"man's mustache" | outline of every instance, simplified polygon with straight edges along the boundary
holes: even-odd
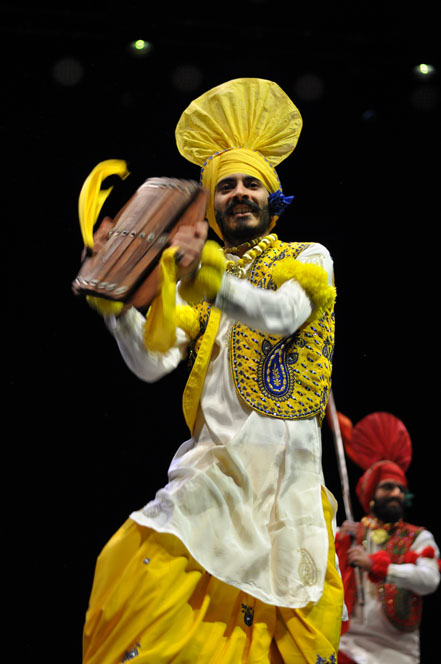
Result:
[[[247,206],[251,212],[256,213],[260,213],[261,209],[259,205],[253,201],[250,200],[237,198],[232,200],[228,205],[225,210],[225,215],[232,215],[236,205],[240,205]]]
[[[398,505],[400,509],[404,509],[404,501],[397,497],[391,497],[389,498],[385,498],[379,503],[379,507],[383,506],[383,508],[394,507],[398,507]]]

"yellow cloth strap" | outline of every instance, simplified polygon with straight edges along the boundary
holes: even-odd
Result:
[[[194,425],[206,374],[214,343],[220,323],[221,311],[215,308],[212,308],[206,329],[191,372],[185,387],[182,401],[184,417],[191,434],[193,431]]]
[[[191,338],[195,338],[199,332],[200,328],[199,319],[196,311],[189,306],[176,306],[176,298],[177,268],[174,256],[178,247],[171,247],[163,251],[160,262],[159,279],[159,291],[152,303],[147,314],[144,329],[144,344],[148,350],[158,352],[165,352],[171,348],[175,342],[177,325],[185,330]],[[193,430],[199,402],[210,357],[220,320],[220,310],[213,309],[192,370],[186,385],[183,396],[183,409],[185,420],[190,430]]]
[[[277,286],[280,287],[282,283],[292,278],[299,282],[302,287],[310,298],[314,307],[313,311],[308,321],[321,318],[325,311],[332,310],[336,297],[336,290],[335,286],[330,286],[328,282],[328,275],[323,267],[310,263],[303,263],[295,259],[289,258],[280,261],[274,268],[272,277]]]
[[[163,251],[159,265],[159,291],[148,310],[144,330],[144,345],[148,350],[165,353],[174,345],[176,338],[176,328],[180,327],[189,334],[190,338],[194,339],[200,331],[199,319],[196,312],[189,306],[176,306],[176,292],[178,269],[175,260],[176,247],[171,247]],[[202,253],[201,266],[193,280],[180,287],[180,293],[182,297],[192,304],[208,299],[213,300],[219,290],[226,263],[224,255],[218,244],[209,240],[204,246]]]
[[[178,247],[170,247],[163,251],[159,265],[159,290],[157,295],[154,299],[147,313],[144,329],[144,345],[149,350],[159,352],[165,352],[171,348],[175,342],[176,336],[176,298],[177,266],[174,257]]]
[[[144,345],[149,351],[165,352],[171,348],[176,340],[176,331],[177,325],[185,330],[193,340],[201,330],[197,312],[191,306],[176,306],[177,266],[175,260],[176,247],[171,247],[163,251],[159,266],[159,291],[148,310],[144,327]],[[183,409],[185,420],[190,430],[193,430],[199,402],[210,357],[220,320],[220,310],[213,309],[194,364],[185,388],[183,396]],[[218,268],[224,264],[224,259],[220,260],[218,253],[213,257],[212,251],[218,251],[213,245],[209,250],[209,256]],[[219,287],[221,278],[219,275],[222,270],[215,270],[215,283],[211,283],[210,288]],[[207,268],[214,269],[211,264]]]
[[[93,229],[101,209],[113,187],[101,191],[101,184],[108,176],[117,175],[124,179],[129,175],[126,162],[122,160],[111,159],[99,163],[92,171],[87,178],[84,183],[81,190],[78,203],[78,210],[81,229],[84,245],[92,250],[94,246],[93,235]]]

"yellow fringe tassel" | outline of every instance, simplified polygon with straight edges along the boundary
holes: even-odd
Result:
[[[159,290],[158,294],[154,299],[147,313],[144,329],[144,344],[147,349],[157,352],[165,352],[171,348],[175,342],[176,336],[176,298],[177,266],[175,260],[175,254],[178,247],[171,247],[164,250],[161,256],[159,267]]]
[[[178,305],[176,308],[176,325],[187,333],[189,337],[193,340],[198,336],[201,327],[198,313],[195,309],[188,305]]]
[[[331,311],[334,305],[336,298],[336,288],[329,285],[327,273],[323,267],[309,263],[303,263],[295,259],[287,258],[279,262],[274,268],[272,277],[278,288],[279,286],[286,281],[293,278],[298,281],[310,298],[314,306],[314,310],[308,321],[318,319],[323,315],[325,311]]]
[[[176,287],[178,270],[175,260],[176,246],[167,249],[162,253],[159,270],[159,292],[153,301],[147,313],[144,329],[144,346],[151,351],[164,353],[172,347],[176,339],[176,328],[179,327],[188,333],[191,339],[195,338],[200,330],[199,318],[196,312],[188,305],[176,305]]]

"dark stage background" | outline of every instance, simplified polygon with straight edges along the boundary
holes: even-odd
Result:
[[[132,510],[146,503],[165,482],[168,464],[178,445],[189,436],[181,414],[181,392],[186,378],[186,367],[152,387],[131,376],[99,317],[71,293],[71,284],[79,267],[82,244],[77,214],[78,194],[85,178],[98,162],[112,157],[127,160],[131,177],[116,184],[104,210],[113,215],[147,176],[197,177],[200,173],[177,154],[173,129],[186,105],[205,90],[230,78],[252,76],[274,79],[298,104],[305,123],[297,149],[278,169],[286,194],[295,194],[295,201],[276,229],[281,239],[322,241],[333,253],[338,292],[334,386],[336,406],[355,422],[374,410],[391,411],[406,423],[413,441],[414,457],[408,476],[416,500],[408,519],[431,529],[441,543],[437,504],[439,424],[436,275],[439,259],[436,243],[440,100],[438,39],[431,6],[405,10],[400,2],[348,2],[296,5],[264,0],[246,0],[239,4],[183,7],[147,3],[61,3],[54,9],[42,2],[2,5],[0,27],[5,54],[3,61],[3,145],[13,148],[4,155],[3,209],[7,208],[9,295],[8,329],[12,332],[7,348],[11,363],[9,385],[11,426],[3,444],[8,451],[7,473],[15,489],[8,511],[14,520],[9,543],[22,580],[17,591],[20,662],[44,653],[47,659],[68,664],[80,661],[82,626],[96,558],[102,546]],[[435,615],[439,606],[439,592],[425,600],[422,636],[423,662],[433,661],[436,652]],[[340,502],[339,524],[344,517],[333,443],[327,424],[323,427],[325,480]],[[355,513],[360,516],[354,490],[360,471],[348,461]],[[150,41],[153,49],[136,54],[129,44],[138,38]],[[424,74],[416,68],[423,63],[435,67]]]

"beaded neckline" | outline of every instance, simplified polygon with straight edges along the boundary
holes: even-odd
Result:
[[[242,255],[251,248],[252,248],[262,240],[263,236],[258,237],[253,240],[242,243],[239,245],[231,247],[224,247],[223,250],[225,254],[238,255]]]
[[[264,252],[274,244],[278,239],[277,234],[271,234],[269,235],[235,247],[224,248],[224,253],[229,253],[234,255],[239,253],[244,250],[244,246],[250,245],[250,247],[241,257],[237,262],[230,260],[226,262],[226,271],[231,274],[239,278],[243,278],[245,275],[245,268]]]

